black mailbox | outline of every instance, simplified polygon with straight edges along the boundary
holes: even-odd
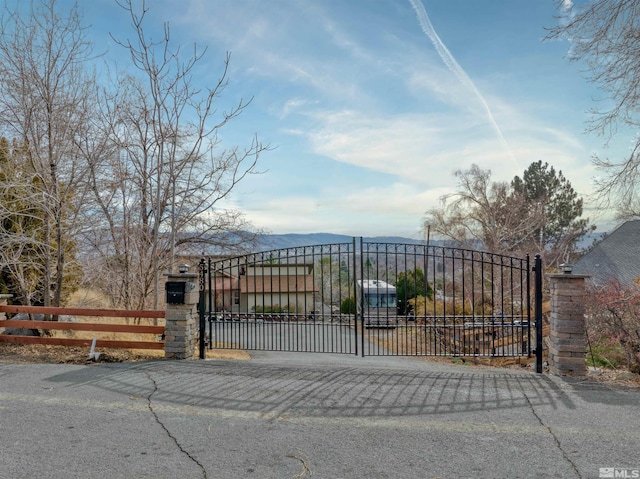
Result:
[[[185,288],[186,282],[178,281],[167,281],[165,285],[166,293],[166,304],[185,304]]]

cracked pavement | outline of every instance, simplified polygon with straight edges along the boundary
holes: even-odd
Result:
[[[0,479],[32,478],[307,478],[517,478],[540,477],[583,478],[599,477],[599,467],[640,469],[640,390],[609,389],[599,384],[557,378],[520,371],[452,366],[409,358],[362,358],[327,355],[258,353],[249,361],[158,361],[139,363],[95,364],[90,366],[0,363]]]

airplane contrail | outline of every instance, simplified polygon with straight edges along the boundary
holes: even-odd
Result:
[[[418,21],[424,33],[431,41],[443,62],[452,73],[460,80],[462,84],[472,90],[484,108],[486,115],[500,142],[512,161],[517,164],[512,152],[497,122],[494,117],[488,104],[471,79],[457,62],[446,46],[439,37],[432,24],[422,3],[418,0],[409,0],[416,13]]]

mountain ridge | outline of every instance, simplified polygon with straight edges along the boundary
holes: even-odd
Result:
[[[360,236],[353,236],[341,234],[329,233],[296,233],[274,234],[265,234],[258,237],[257,244],[257,251],[263,251],[298,247],[345,243],[351,243],[355,237],[357,242]],[[362,238],[366,242],[409,244],[418,244],[422,245],[426,244],[426,240],[419,240],[398,236],[367,236]],[[588,233],[578,243],[578,250],[583,251],[587,250],[604,237],[607,233]],[[434,246],[445,246],[452,243],[446,240],[437,240],[431,239],[430,244]]]
[[[261,235],[258,239],[258,246],[259,250],[280,249],[295,247],[312,246],[328,244],[349,243],[353,241],[354,236],[330,233],[289,233],[285,234],[269,234]],[[397,236],[375,236],[371,237],[362,237],[365,242],[393,243],[414,244],[425,244],[425,240],[418,240]],[[439,241],[432,241],[432,244],[439,244]],[[355,237],[357,241],[359,237]]]

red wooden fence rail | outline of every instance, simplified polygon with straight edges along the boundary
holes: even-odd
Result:
[[[89,323],[77,323],[53,321],[7,320],[0,320],[0,328],[13,328],[55,330],[64,330],[106,332],[125,332],[139,334],[148,334],[163,335],[165,330],[164,326],[131,325],[121,324]],[[0,313],[16,313],[83,316],[137,318],[165,318],[165,310],[124,310],[46,307],[28,306],[0,305]],[[27,344],[44,344],[70,346],[90,346],[93,340],[87,339],[42,337],[0,334],[0,342]],[[164,349],[164,343],[160,341],[131,341],[96,339],[96,347],[128,349],[149,349],[160,350]]]

